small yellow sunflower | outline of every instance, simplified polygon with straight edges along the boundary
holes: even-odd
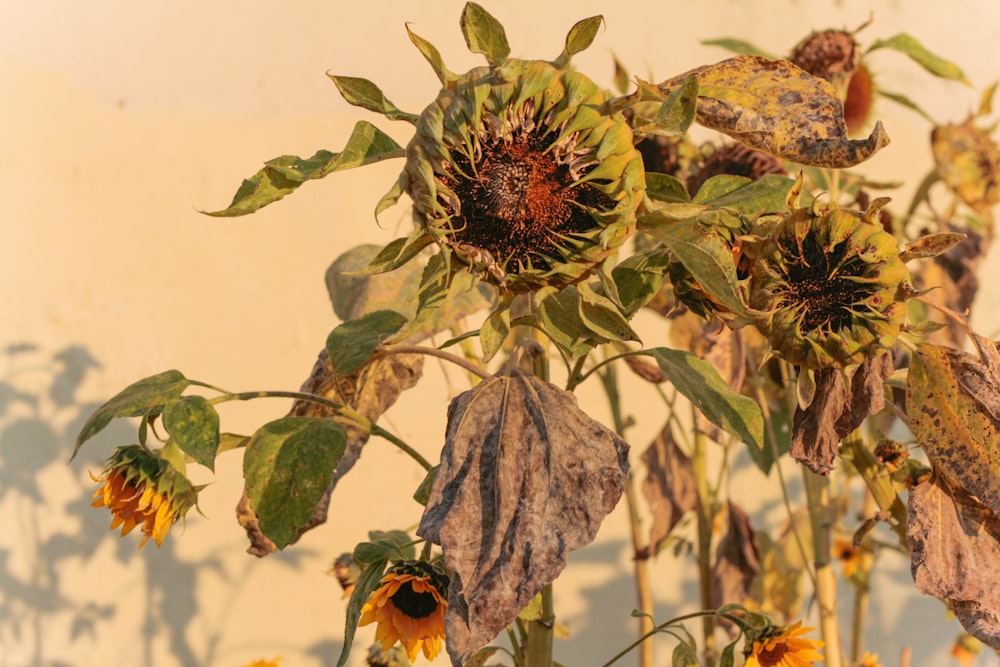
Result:
[[[746,659],[744,667],[808,667],[816,661],[822,661],[823,657],[816,650],[825,646],[823,641],[803,638],[799,636],[810,632],[816,628],[801,628],[801,620],[789,626],[780,627],[772,626],[762,629],[756,637],[748,634],[744,651]]]
[[[866,651],[863,656],[860,663],[860,667],[884,667],[882,663],[878,661],[878,654],[874,654]]]
[[[433,660],[439,652],[444,635],[444,619],[447,606],[448,577],[428,563],[421,561],[404,561],[391,566],[380,582],[380,587],[373,592],[363,607],[359,627],[378,621],[375,640],[382,643],[382,649],[386,651],[398,641],[404,646],[409,660],[414,661],[421,650],[428,660]]]
[[[119,448],[112,456],[99,477],[91,476],[93,480],[102,484],[91,497],[95,499],[91,504],[95,507],[108,507],[114,517],[109,528],[113,530],[121,526],[122,537],[139,525],[145,534],[139,545],[140,549],[151,536],[160,547],[170,527],[186,514],[196,502],[196,490],[185,477],[168,462],[138,445]]]
[[[249,663],[244,667],[280,667],[279,662],[280,664],[281,658],[277,657],[271,660],[260,660]]]
[[[853,545],[852,540],[841,537],[837,537],[832,551],[832,556],[840,562],[843,568],[844,576],[849,578],[857,572],[861,562],[861,550]]]
[[[978,640],[967,633],[961,633],[956,639],[950,651],[951,656],[963,667],[970,667],[975,663],[978,656],[982,650],[982,645]]]

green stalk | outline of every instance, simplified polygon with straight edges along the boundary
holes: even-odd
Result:
[[[891,479],[885,472],[884,468],[866,444],[857,430],[842,441],[841,456],[853,465],[865,482],[880,510],[891,516],[890,525],[896,534],[905,553],[909,552],[906,533],[907,509],[896,492]]]
[[[632,543],[634,576],[638,610],[642,613],[638,618],[640,636],[645,636],[653,631],[654,627],[652,616],[654,609],[648,563],[649,545],[645,544],[641,535],[642,528],[633,476],[630,471],[626,482],[625,495],[628,512],[630,531],[630,538]],[[599,376],[608,398],[615,432],[620,436],[624,436],[627,423],[623,415],[615,365],[609,365]],[[654,667],[654,643],[645,641],[640,648],[640,667]]]
[[[813,539],[815,574],[815,594],[819,609],[821,635],[825,644],[824,651],[825,667],[843,667],[839,628],[836,613],[837,609],[836,575],[831,560],[832,507],[830,500],[829,479],[816,474],[803,467],[804,481]]]
[[[692,462],[698,496],[697,519],[697,542],[700,600],[702,608],[707,609],[713,607],[711,549],[712,527],[712,495],[708,480],[707,451],[707,440],[703,433],[696,430],[694,436],[694,444]],[[705,667],[713,667],[716,663],[715,619],[705,616],[703,620],[703,653]]]
[[[527,629],[527,644],[525,653],[528,667],[553,667],[553,640],[555,620],[552,583],[544,585],[541,591],[541,614],[540,619],[529,621]]]

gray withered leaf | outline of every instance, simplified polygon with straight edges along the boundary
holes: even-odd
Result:
[[[648,551],[650,555],[657,553],[662,543],[686,512],[693,510],[697,507],[698,501],[696,482],[691,460],[675,442],[668,423],[640,457],[648,471],[642,483],[642,492],[648,503],[653,520],[650,530]]]
[[[613,509],[624,489],[628,468],[628,444],[578,408],[575,396],[509,364],[496,375],[455,398],[449,406],[447,431],[440,467],[417,534],[442,547],[445,563],[452,573],[446,622],[447,649],[455,666],[462,665],[512,621],[544,585],[554,580],[565,566],[567,553],[591,543],[604,517]]]
[[[938,471],[930,480],[919,484],[910,492],[907,531],[911,554],[911,571],[917,588],[921,593],[938,597],[945,601],[968,632],[993,648],[1000,648],[1000,576],[995,565],[1000,558],[1000,517]]]
[[[373,422],[394,404],[402,392],[414,386],[422,375],[423,356],[414,354],[375,355],[353,374],[346,376],[335,375],[326,349],[319,353],[311,374],[303,384],[300,391],[347,404]],[[325,494],[315,508],[311,518],[299,531],[300,535],[326,522],[331,494],[338,481],[351,469],[360,456],[362,449],[370,435],[352,425],[346,425],[347,442],[345,452],[336,466]],[[250,543],[247,552],[262,557],[277,550],[276,545],[261,532],[257,518],[245,492],[237,506],[237,519],[247,533]],[[336,411],[329,407],[302,400],[296,400],[287,416],[314,417],[338,417]]]
[[[797,407],[794,415],[792,438],[789,454],[817,474],[827,475],[833,469],[840,441],[860,425],[865,418],[882,410],[885,404],[884,383],[894,370],[891,351],[880,355],[867,358],[856,370],[849,380],[841,369],[833,368],[821,369],[815,372],[815,389],[813,401],[805,410]]]

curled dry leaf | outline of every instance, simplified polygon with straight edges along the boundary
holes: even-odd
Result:
[[[445,563],[452,573],[446,622],[447,648],[454,665],[464,665],[476,651],[493,639],[565,567],[567,553],[592,542],[604,517],[613,509],[623,491],[628,469],[628,444],[578,408],[574,395],[509,365],[494,376],[455,398],[449,406],[446,439],[437,476],[417,534],[442,547]]]
[[[668,423],[640,457],[648,472],[642,484],[642,492],[648,502],[653,521],[650,531],[647,553],[637,555],[647,557],[658,552],[661,545],[686,512],[696,509],[698,502],[696,481],[691,460],[679,447],[673,438]]]
[[[849,140],[843,106],[833,86],[823,79],[813,76],[786,60],[772,60],[758,56],[742,55],[686,72],[659,84],[659,90],[666,95],[683,85],[692,75],[698,80],[697,122],[728,135],[753,148],[800,164],[833,168],[846,168],[864,161],[890,142],[880,122],[876,123],[869,138],[861,140]]]
[[[932,479],[916,486],[910,493],[907,532],[911,553],[911,571],[918,591],[944,599],[968,632],[994,648],[1000,648],[1000,574],[995,566],[1000,558],[1000,517],[942,474],[935,474]]]
[[[849,380],[842,370],[835,368],[815,370],[815,391],[813,400],[805,410],[797,406],[793,420],[792,442],[788,452],[815,473],[825,475],[833,469],[841,440],[859,426],[865,418],[882,410],[885,404],[884,384],[894,370],[891,351],[877,356],[867,358],[855,371]]]
[[[333,373],[328,354],[324,349],[319,355],[310,376],[302,385],[300,391],[333,400],[348,405],[374,423],[393,404],[402,392],[414,386],[422,375],[423,357],[415,354],[395,354],[383,356],[373,356],[351,376],[338,376]],[[346,424],[347,441],[346,450],[333,473],[330,484],[310,519],[299,531],[299,536],[326,521],[331,494],[337,483],[355,464],[370,434]],[[246,530],[250,543],[247,552],[262,558],[278,549],[261,531],[245,490],[236,508],[238,522]],[[306,401],[296,400],[287,416],[338,417],[337,413],[331,408]]]
[[[718,607],[731,603],[742,604],[751,593],[751,587],[756,577],[761,571],[761,555],[749,517],[734,503],[728,502],[728,531],[718,544],[712,572],[713,582],[712,590],[713,606]]]
[[[949,348],[933,345],[920,345],[912,359],[907,382],[907,412],[911,429],[930,460],[969,493],[977,497],[996,514],[1000,515],[1000,381],[1000,355],[992,342],[976,336],[977,344],[981,353],[979,357]]]

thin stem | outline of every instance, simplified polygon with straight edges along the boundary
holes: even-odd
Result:
[[[653,602],[649,572],[649,545],[645,544],[641,535],[642,528],[635,488],[634,477],[630,471],[626,481],[625,492],[633,555],[633,565],[638,609],[642,613],[638,618],[640,636],[645,636],[653,630]],[[614,429],[619,436],[623,436],[627,426],[627,422],[623,414],[616,367],[609,364],[604,372],[598,373],[609,402]],[[652,667],[654,663],[654,645],[651,641],[641,645],[640,667]]]
[[[821,632],[825,645],[824,649],[825,667],[842,667],[842,656],[839,631],[836,612],[837,608],[836,575],[831,560],[831,546],[832,510],[828,478],[816,474],[803,467],[803,473],[813,539],[814,561],[816,573],[815,594],[819,609],[820,625]]]
[[[657,633],[671,626],[694,618],[703,617],[724,618],[734,623],[741,628],[745,627],[745,622],[740,618],[732,614],[724,612],[720,613],[716,610],[701,610],[672,618],[672,619],[656,626],[650,631],[626,647],[606,662],[599,667],[608,667],[626,655],[636,647]]]
[[[442,350],[435,348],[414,345],[402,344],[394,344],[392,345],[384,346],[378,351],[382,354],[421,354],[429,356],[437,357],[455,364],[461,367],[481,379],[487,379],[492,376],[488,371],[481,366],[464,357]]]
[[[520,641],[516,634],[512,625],[508,625],[506,629],[512,647],[514,662],[516,667],[526,667],[524,656]]]
[[[697,541],[700,601],[703,608],[710,608],[713,603],[711,549],[712,525],[712,510],[713,500],[708,478],[707,453],[707,439],[703,433],[695,429],[692,463],[698,497],[697,518]],[[703,654],[706,667],[714,667],[716,659],[716,648],[714,620],[706,616],[703,620]]]

